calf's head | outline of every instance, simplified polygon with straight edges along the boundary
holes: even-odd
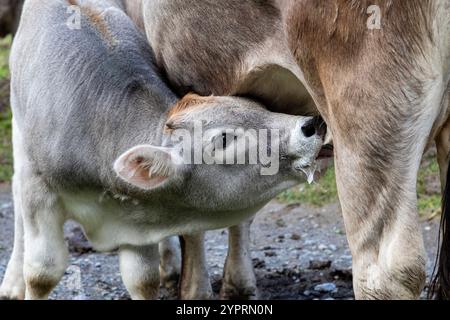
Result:
[[[236,210],[265,203],[281,191],[298,183],[307,175],[314,173],[317,158],[322,147],[326,129],[325,124],[317,118],[293,116],[270,112],[257,103],[247,99],[234,97],[201,97],[190,93],[169,111],[165,125],[161,146],[147,145],[137,146],[127,151],[116,160],[114,168],[119,177],[134,186],[151,192],[159,191],[176,192],[178,197],[185,205],[210,210]]]

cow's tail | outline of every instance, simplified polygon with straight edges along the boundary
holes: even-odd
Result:
[[[435,298],[441,300],[450,300],[450,162],[447,173],[446,182],[442,199],[442,211],[439,240],[438,253],[433,273],[432,280],[428,294],[428,298]]]

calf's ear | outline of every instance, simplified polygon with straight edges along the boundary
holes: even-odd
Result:
[[[167,179],[176,174],[176,168],[179,163],[179,160],[176,154],[169,148],[158,147],[149,145],[139,145],[127,151],[116,160],[114,164],[114,169],[118,176],[125,181],[135,186],[145,190],[150,190],[162,185]]]

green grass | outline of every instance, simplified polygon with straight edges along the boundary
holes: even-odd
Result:
[[[9,60],[9,49],[11,41],[11,37],[9,35],[8,37],[1,39],[0,40],[0,80],[3,80],[9,77],[8,58]]]
[[[12,156],[11,133],[11,113],[9,109],[7,112],[0,113],[0,182],[6,182],[11,180],[12,174],[12,165],[13,161]]]
[[[427,188],[427,180],[433,179],[437,182],[440,178],[439,171],[439,167],[437,161],[433,158],[427,158],[423,161],[418,177],[417,189],[418,195],[418,204],[419,212],[422,217],[433,217],[440,214],[441,210],[441,193],[430,192]]]
[[[9,78],[9,70],[8,66],[9,52],[11,41],[11,37],[9,36],[3,39],[0,39],[0,182],[5,182],[10,181],[12,174],[12,155],[11,132],[11,113],[9,105],[9,86],[8,82]]]
[[[280,201],[291,204],[299,203],[315,207],[319,207],[336,202],[338,200],[336,183],[335,182],[335,172],[334,167],[329,167],[322,178],[310,185],[306,183],[282,193],[278,198]],[[417,188],[418,194],[418,206],[420,217],[433,217],[440,214],[441,196],[439,192],[431,191],[427,189],[427,181],[431,180],[438,181],[439,177],[439,168],[434,156],[429,156],[424,159],[419,172]]]
[[[335,174],[334,167],[330,167],[318,181],[311,184],[304,183],[281,194],[278,198],[280,201],[292,204],[298,203],[305,204],[316,207],[318,207],[338,201],[337,193],[337,189],[335,181]]]

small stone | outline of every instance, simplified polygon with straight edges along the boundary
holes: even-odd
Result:
[[[309,296],[311,295],[311,291],[307,290],[303,292],[303,295],[308,296]]]
[[[431,229],[431,227],[429,226],[425,226],[424,230],[426,231],[430,231]]]
[[[331,251],[337,251],[337,247],[334,245],[332,244],[328,246]]]
[[[325,246],[327,245],[321,244],[318,246],[319,250],[325,251],[323,250],[325,250],[329,247]]]
[[[331,271],[331,276],[332,276],[336,279],[342,279],[342,280],[351,282],[352,280],[352,270],[350,269],[345,270],[341,269],[337,269],[332,272]]]
[[[291,239],[296,241],[301,240],[301,236],[299,234],[293,233],[290,238],[291,238]]]
[[[342,255],[340,258],[343,260],[352,260],[352,256],[350,255]]]
[[[267,251],[266,253],[265,251],[265,256],[268,257],[273,257],[277,256],[276,252],[272,251]]]
[[[276,220],[276,225],[279,227],[286,227],[286,224],[284,220],[283,219],[280,219]]]
[[[1,205],[0,206],[0,211],[1,211],[12,208],[13,207],[12,203],[6,203]]]
[[[314,288],[314,290],[322,293],[334,293],[338,291],[338,290],[335,284],[333,283],[322,283],[324,284],[316,285]]]
[[[326,269],[331,267],[332,261],[326,260],[325,261],[321,260],[311,260],[309,263],[309,269],[314,270],[321,270]]]
[[[256,258],[252,259],[252,260],[254,268],[258,269],[262,269],[266,267],[265,261],[258,258]]]

